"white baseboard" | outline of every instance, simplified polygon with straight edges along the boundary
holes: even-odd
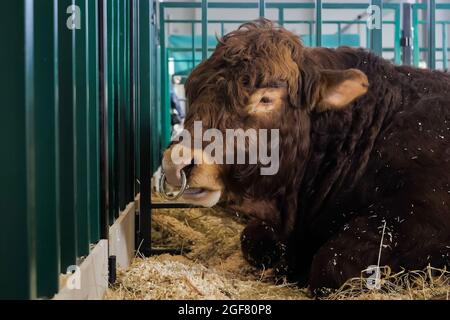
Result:
[[[87,258],[82,262],[80,266],[74,267],[76,269],[75,273],[69,276],[62,276],[65,280],[59,293],[55,295],[54,300],[98,300],[102,299],[108,287],[108,244],[107,240],[100,240],[96,245]]]
[[[84,261],[78,266],[73,266],[74,274],[65,275],[61,275],[60,280],[60,292],[54,296],[54,300],[102,300],[108,287],[108,256],[116,256],[117,267],[126,268],[131,264],[135,254],[135,216],[136,203],[132,202],[126,208],[115,222],[109,229],[109,241],[104,239],[98,242]]]
[[[131,264],[135,254],[135,209],[136,207],[134,202],[131,202],[126,208],[115,222],[109,229],[109,252],[110,256],[116,256],[117,267],[126,268]]]

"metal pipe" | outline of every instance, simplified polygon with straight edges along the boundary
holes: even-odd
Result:
[[[201,1],[202,19],[202,60],[206,60],[208,56],[208,6],[208,2],[207,0],[203,0]]]
[[[151,135],[150,106],[152,102],[150,96],[149,90],[140,90],[139,104],[140,136],[140,191],[139,228],[140,252],[145,256],[151,255],[151,155],[153,150],[151,143]],[[151,71],[155,66],[151,65],[149,57],[151,53],[151,46],[155,44],[150,43],[150,17],[153,9],[150,5],[150,1],[138,1],[139,29],[140,39],[139,66],[140,80],[138,84],[141,88],[150,88],[151,82]],[[163,63],[168,62],[164,58]],[[160,14],[164,15],[163,9]],[[165,37],[163,31],[161,36]],[[164,51],[164,41],[162,45]],[[164,30],[163,26],[160,30]],[[163,108],[166,105],[162,104]]]
[[[435,34],[436,29],[435,25],[436,25],[436,0],[427,0],[427,20],[428,42],[428,68],[432,69],[436,69],[436,32]]]
[[[264,18],[265,16],[265,9],[266,5],[265,4],[265,0],[259,0],[259,16],[260,18]]]
[[[322,46],[322,0],[316,0],[315,6],[316,34],[316,46]]]
[[[370,31],[371,38],[370,44],[371,50],[380,56],[382,56],[382,22],[383,18],[382,14],[383,10],[383,4],[382,0],[371,0],[371,6],[379,9],[379,16],[375,17],[376,21],[378,19],[377,23],[373,27]],[[378,9],[377,11],[374,13],[377,13]]]
[[[403,3],[402,8],[403,13],[402,28],[401,46],[402,48],[402,63],[405,65],[411,65],[413,58],[412,35],[413,28],[412,17],[412,3]]]
[[[108,75],[107,64],[107,21],[106,16],[107,8],[105,0],[99,0],[99,73],[100,116],[100,200],[100,235],[101,239],[108,239],[109,235],[109,192],[108,188],[109,184],[108,139],[108,89],[106,84]]]

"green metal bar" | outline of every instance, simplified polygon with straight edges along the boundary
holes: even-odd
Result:
[[[120,143],[120,116],[121,88],[120,55],[120,46],[121,48],[120,39],[120,6],[121,0],[114,0],[114,5],[115,9],[114,20],[115,36],[113,40],[114,41],[113,45],[115,64],[112,66],[115,74],[115,80],[113,85],[115,86],[114,106],[113,110],[114,114],[114,121],[112,124],[114,128],[114,140],[115,146],[113,155],[115,167],[114,174],[115,183],[113,185],[115,195],[113,211],[114,209],[114,219],[119,218],[120,206],[120,163],[119,159],[120,149],[119,145]]]
[[[75,66],[74,62],[75,58],[74,46],[75,42],[75,31],[70,30],[66,24],[69,17],[64,10],[73,4],[73,0],[62,0],[58,2],[63,12],[59,14],[58,28],[59,48],[59,144],[60,170],[60,178],[59,182],[61,187],[60,194],[60,224],[61,246],[61,270],[65,273],[68,267],[76,264],[76,259],[78,250],[77,231],[77,224],[78,222],[75,209],[75,196],[76,192],[75,183],[75,125],[74,121],[75,111],[74,95],[75,81]]]
[[[223,37],[225,32],[224,29],[224,23],[223,22],[219,23],[221,24],[221,37]]]
[[[138,32],[139,36],[138,40],[139,46],[137,71],[139,72],[139,81],[136,86],[140,88],[138,93],[139,103],[137,107],[139,114],[140,129],[139,133],[140,139],[140,177],[139,175],[141,196],[140,200],[139,231],[139,236],[138,243],[140,243],[140,251],[145,255],[151,255],[151,228],[150,177],[151,155],[152,150],[151,141],[150,113],[151,103],[151,96],[149,90],[151,87],[151,72],[152,68],[150,59],[151,51],[150,36],[151,38],[150,27],[151,7],[149,7],[150,1],[137,0],[138,28]],[[160,38],[162,50],[164,50],[164,30],[163,26],[160,30],[162,37]],[[161,6],[160,14],[164,17],[164,10]],[[165,76],[166,68],[163,68],[162,76]],[[160,19],[162,27],[164,19]],[[163,59],[164,65],[167,60]]]
[[[366,21],[342,20],[322,20],[322,24],[335,24],[339,23],[356,24],[366,24]],[[193,23],[197,24],[202,22],[201,20],[189,19],[167,19],[164,23],[177,23],[182,24]],[[212,24],[216,23],[221,24],[221,23],[234,24],[244,23],[249,20],[208,20],[208,24]],[[310,20],[284,20],[283,19],[284,23],[295,24],[307,24],[315,21]],[[382,24],[390,24],[395,25],[396,21],[390,20],[384,20]]]
[[[134,140],[132,136],[132,128],[133,124],[131,120],[133,115],[131,95],[131,87],[132,83],[131,72],[131,44],[130,40],[132,27],[131,22],[131,0],[125,0],[125,43],[124,42],[125,49],[125,70],[124,74],[125,80],[125,97],[126,107],[125,128],[126,142],[127,140],[125,155],[126,177],[126,192],[125,199],[127,204],[134,201],[134,169],[132,156],[133,152],[133,146]]]
[[[86,55],[87,49],[86,45],[87,41],[85,32],[87,28],[86,11],[86,0],[76,0],[75,3],[80,9],[81,17],[81,30],[74,30],[75,40],[74,46],[75,52],[75,92],[74,96],[75,110],[74,118],[75,122],[75,179],[76,189],[75,204],[77,220],[77,232],[78,248],[77,252],[79,257],[86,256],[89,252],[89,222],[87,192],[88,187],[87,170],[87,141],[88,137],[87,116],[87,79],[88,75],[87,68],[88,64]]]
[[[418,65],[419,67],[420,55],[419,40],[419,36],[418,9],[418,5],[413,3],[412,7],[412,11],[413,29],[414,27],[413,34],[413,65],[417,67]]]
[[[89,181],[88,196],[90,219],[90,233],[89,237],[92,243],[100,239],[100,161],[100,129],[99,125],[100,121],[100,114],[99,105],[100,101],[99,92],[99,44],[98,23],[99,9],[97,1],[91,1],[87,0],[88,30],[87,29],[88,37],[89,74],[88,83],[88,128],[89,160],[88,173]]]
[[[166,125],[170,127],[170,117],[169,110],[163,110],[161,107],[161,94],[159,76],[162,64],[161,61],[161,53],[160,48],[158,45],[158,28],[155,20],[151,25],[151,48],[152,48],[151,53],[153,70],[152,73],[152,84],[151,88],[152,96],[152,103],[154,108],[154,112],[151,116],[154,133],[152,137],[154,142],[152,143],[153,157],[153,161],[151,165],[151,172],[155,172],[158,168],[161,162],[161,156],[166,145],[162,142],[163,122],[163,116],[167,118]],[[156,5],[154,5],[152,9],[153,15],[154,17],[157,10]],[[166,142],[170,142],[170,137],[168,137]],[[171,133],[168,131],[164,131],[166,132]]]
[[[313,25],[312,27],[313,22],[309,22],[308,25],[308,30],[311,41],[311,46],[313,42]]]
[[[436,23],[436,0],[428,0],[427,3],[428,37],[428,46],[429,50],[428,55],[428,66],[431,70],[436,68],[436,27],[435,29]]]
[[[280,26],[284,26],[284,8],[279,8],[278,11],[278,23]]]
[[[315,16],[316,28],[315,33],[316,31],[316,38],[315,36],[316,42],[316,46],[320,47],[321,45],[322,47],[322,0],[316,0],[315,3]]]
[[[253,2],[227,3],[229,2],[212,2],[208,4],[208,8],[215,9],[259,9],[259,3]],[[313,9],[314,5],[310,3],[266,3],[266,8],[276,9],[280,7],[280,5],[287,9],[302,9]],[[191,2],[161,2],[159,7],[170,8],[201,8],[201,3],[199,2],[195,3]]]
[[[212,2],[208,4],[208,8],[215,9],[259,9],[259,3],[251,2],[229,3],[227,2]],[[265,6],[267,10],[268,9],[276,9],[280,8],[289,9],[315,9],[315,3],[288,3],[270,2],[266,2]],[[323,9],[342,9],[346,10],[351,9],[359,9],[363,10],[367,9],[367,3],[345,3],[323,3]],[[168,8],[201,8],[201,3],[199,2],[195,3],[191,2],[161,2],[159,7]],[[448,4],[438,4],[438,8],[448,6]],[[390,8],[391,5],[397,5],[395,4],[385,4],[386,8]]]
[[[109,183],[109,221],[110,225],[114,223],[117,204],[116,197],[116,163],[115,159],[116,147],[116,133],[115,129],[116,115],[115,109],[117,92],[116,94],[116,75],[115,66],[117,65],[116,54],[116,36],[117,30],[115,21],[116,9],[116,0],[111,0],[107,2],[107,20],[108,40],[108,44],[107,48],[108,52],[107,65],[108,81],[107,83],[108,91],[108,143]]]
[[[366,48],[370,48],[370,31],[366,26],[365,30],[366,36]]]
[[[258,0],[259,13],[259,17],[264,18],[265,16],[265,11],[266,7],[265,0]]]
[[[370,47],[372,51],[381,56],[382,54],[382,19],[383,5],[382,0],[371,0],[371,4],[373,7],[377,7],[380,9],[380,13],[379,17],[375,17],[375,19],[380,19],[380,27],[379,29],[376,25],[372,30],[371,28],[371,38]]]
[[[35,102],[34,97],[36,92],[35,83],[35,42],[34,9],[35,5],[33,0],[26,0],[24,13],[25,17],[25,38],[25,55],[24,59],[25,67],[24,96],[25,94],[25,145],[26,151],[25,153],[26,165],[25,169],[27,177],[26,184],[26,199],[28,215],[27,225],[27,229],[29,233],[28,253],[30,262],[28,273],[30,277],[30,297],[34,298],[37,293],[37,274],[36,269],[37,265],[36,246],[36,197],[36,188],[37,184],[36,177],[36,141],[35,134],[36,130],[35,121]]]
[[[401,63],[401,45],[400,41],[402,36],[401,29],[401,16],[400,5],[399,3],[396,7],[395,5],[394,13],[395,17],[394,19],[395,25],[394,30],[395,28],[395,35],[394,42],[395,56],[394,60],[396,64],[400,65]],[[388,6],[384,6],[385,9]]]
[[[165,28],[161,26],[160,31],[160,37],[159,35],[161,50],[161,61],[162,65],[161,72],[161,133],[162,146],[166,146],[170,141],[171,132],[170,111],[169,79],[168,76],[169,72],[168,67],[168,54],[166,46],[165,32]],[[160,21],[162,26],[165,26],[164,20],[165,16],[164,15],[165,11],[164,11],[163,7],[160,7]]]
[[[60,258],[59,236],[58,197],[59,184],[58,179],[57,145],[58,97],[58,71],[57,58],[58,32],[57,25],[58,4],[56,0],[45,0],[34,6],[34,80],[35,91],[34,96],[34,127],[36,176],[36,222],[37,291],[38,298],[50,298],[59,290]]]
[[[202,7],[202,56],[202,60],[206,60],[208,56],[208,10],[207,12],[208,6],[208,2],[207,0],[203,0],[201,1]]]
[[[36,297],[36,264],[34,230],[35,214],[33,198],[33,176],[32,157],[34,149],[32,143],[33,130],[28,125],[33,116],[32,93],[30,85],[32,84],[33,50],[33,1],[7,1],[1,4],[0,17],[3,25],[9,27],[0,29],[2,42],[5,44],[0,51],[0,90],[2,98],[2,103],[5,107],[0,108],[0,143],[4,151],[0,160],[0,208],[4,214],[2,224],[3,229],[0,235],[0,251],[3,257],[0,266],[1,277],[0,282],[0,299],[27,299]]]
[[[337,26],[338,32],[337,30],[338,40],[338,46],[341,46],[341,23],[338,23]]]
[[[195,62],[196,58],[195,53],[195,24],[193,23],[191,23],[191,34],[192,40],[191,38],[192,52],[192,68],[196,67],[195,66]],[[222,32],[222,37],[223,35],[223,30]]]
[[[160,3],[160,10],[159,8],[160,15],[160,19],[159,19],[161,27],[160,28],[159,40],[160,44],[160,56],[161,66],[160,73],[161,77],[160,84],[160,96],[161,108],[162,114],[166,109],[170,110],[170,101],[168,91],[168,59],[166,47],[165,22],[165,3]]]
[[[126,116],[127,110],[126,89],[126,76],[125,72],[126,58],[126,39],[125,35],[126,31],[126,10],[125,1],[119,0],[118,5],[118,48],[118,94],[119,92],[118,101],[117,123],[118,135],[117,147],[118,173],[118,206],[119,211],[123,211],[126,206],[126,150],[127,146],[126,133]]]
[[[443,69],[446,70],[448,69],[448,55],[447,36],[447,24],[443,23],[442,24],[442,51]]]
[[[137,133],[136,112],[137,108],[136,89],[136,67],[137,63],[136,58],[136,36],[137,30],[136,26],[137,16],[135,0],[129,0],[129,12],[128,16],[129,34],[128,42],[129,66],[129,94],[130,112],[129,116],[130,128],[130,148],[129,152],[130,180],[130,201],[133,201],[138,191],[136,184],[137,173],[136,160],[137,138]]]
[[[108,127],[109,121],[108,117],[109,95],[108,87],[109,75],[109,70],[108,65],[109,61],[109,52],[108,47],[109,43],[108,14],[107,0],[98,0],[98,35],[99,39],[98,43],[99,55],[98,63],[99,81],[99,120],[98,124],[99,128],[99,160],[100,164],[99,169],[99,180],[100,188],[99,192],[100,206],[100,238],[104,239],[108,239],[109,235],[110,206],[109,189],[109,142]]]

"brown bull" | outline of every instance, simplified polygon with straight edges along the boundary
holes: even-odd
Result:
[[[308,284],[312,290],[325,287],[337,288],[350,277],[359,276],[369,265],[377,265],[381,246],[380,265],[388,265],[393,269],[420,269],[430,264],[436,267],[450,267],[450,76],[441,72],[398,66],[362,49],[342,48],[337,49],[305,48],[294,34],[263,19],[243,26],[221,39],[213,55],[194,69],[185,86],[190,106],[184,127],[193,134],[194,121],[201,121],[204,128],[214,128],[224,133],[228,129],[279,129],[279,171],[274,175],[260,175],[261,163],[254,164],[174,163],[171,156],[175,143],[164,153],[163,166],[169,184],[180,185],[181,170],[187,173],[190,188],[182,197],[189,203],[212,206],[221,201],[253,217],[241,237],[244,256],[252,265],[270,267],[302,284]],[[191,160],[204,154],[204,143],[191,151]]]

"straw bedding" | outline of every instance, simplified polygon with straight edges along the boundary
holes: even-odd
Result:
[[[106,299],[263,299],[311,299],[312,297],[308,291],[286,282],[275,286],[274,277],[271,270],[256,270],[245,262],[240,252],[239,236],[243,226],[242,218],[219,209],[164,209],[153,212],[152,228],[153,246],[168,249],[180,249],[182,253],[175,255],[165,254],[148,258],[142,257],[138,251],[134,263],[126,270],[119,270],[117,283],[107,291]],[[430,269],[411,273],[390,274],[388,267],[384,271],[380,290],[368,290],[363,278],[350,279],[341,289],[325,298],[334,300],[347,299],[449,299],[450,285],[450,273],[444,270]]]

